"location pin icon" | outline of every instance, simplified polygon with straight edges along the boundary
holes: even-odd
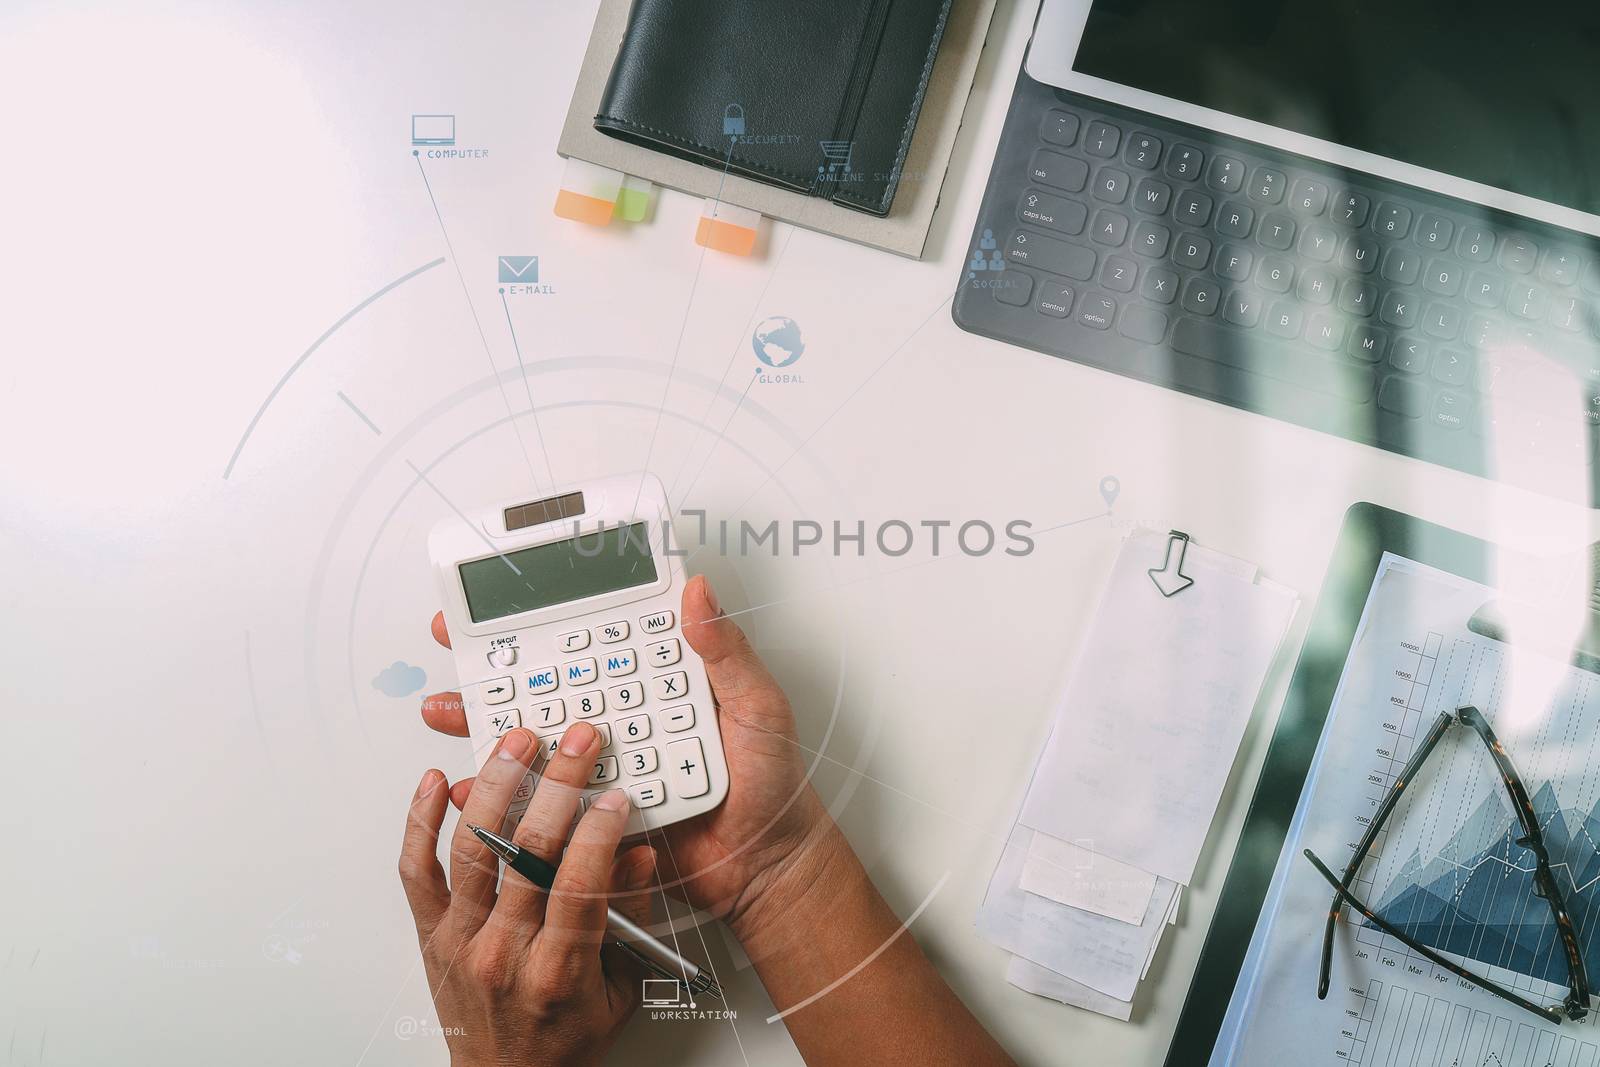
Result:
[[[1116,499],[1120,492],[1120,482],[1115,476],[1106,476],[1100,481],[1099,490],[1101,495],[1109,509],[1113,507]]]

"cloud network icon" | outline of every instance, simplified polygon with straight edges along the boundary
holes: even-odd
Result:
[[[402,661],[396,661],[376,675],[372,680],[372,686],[389,697],[396,698],[405,697],[422,689],[426,684],[426,673],[422,667],[409,665]]]

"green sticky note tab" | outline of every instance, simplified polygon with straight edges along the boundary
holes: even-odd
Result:
[[[654,185],[649,180],[626,175],[621,185],[616,202],[616,218],[628,222],[639,222],[647,217],[654,195]]]

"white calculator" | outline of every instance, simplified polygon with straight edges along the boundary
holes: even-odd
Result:
[[[598,730],[602,744],[581,803],[607,789],[626,788],[633,806],[628,834],[681,821],[717,807],[727,794],[727,770],[707,676],[702,662],[685,641],[678,615],[685,578],[680,557],[669,554],[671,517],[660,481],[651,475],[623,475],[565,489],[545,499],[513,503],[447,519],[433,529],[428,546],[439,580],[476,763],[481,770],[498,737],[521,725],[534,732],[548,757],[571,724],[586,720]],[[536,777],[531,773],[516,792],[507,824],[514,826],[531,801]]]

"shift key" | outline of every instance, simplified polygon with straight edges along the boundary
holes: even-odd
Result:
[[[1026,231],[1020,231],[1012,235],[1006,250],[1006,257],[1010,262],[1027,265],[1043,271],[1085,281],[1094,276],[1096,254],[1092,249]]]
[[[1019,208],[1019,216],[1023,222],[1069,235],[1082,234],[1088,211],[1081,202],[1031,189],[1023,195]]]

